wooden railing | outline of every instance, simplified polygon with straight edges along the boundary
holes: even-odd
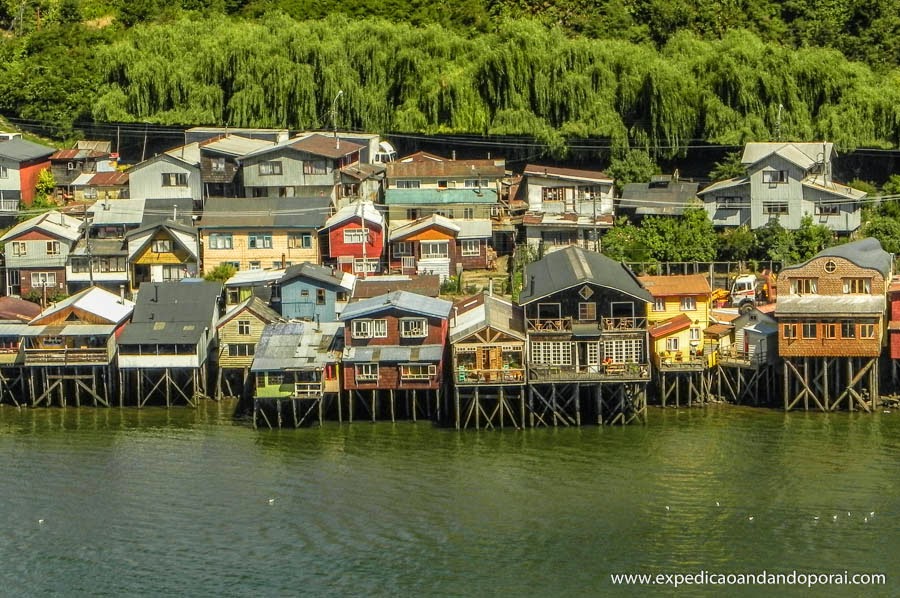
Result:
[[[559,366],[533,365],[529,367],[529,383],[544,381],[581,381],[624,380],[648,380],[650,376],[648,364],[628,363],[610,363],[603,365],[571,366]]]
[[[536,332],[560,332],[571,331],[572,327],[572,318],[544,318],[528,319],[528,323],[529,331]]]
[[[602,317],[600,324],[600,330],[606,332],[630,332],[646,329],[646,318],[642,317]]]
[[[730,347],[719,351],[718,358],[718,363],[726,365],[739,365],[756,367],[767,362],[767,351],[762,351],[746,352],[741,349]]]
[[[62,348],[60,349],[25,349],[25,355],[26,365],[40,363],[62,365],[80,364],[93,362],[96,363],[107,363],[110,359],[106,348],[97,349],[69,348]]]
[[[294,389],[293,398],[302,399],[312,399],[321,397],[323,389],[323,386],[321,382],[311,382],[307,383],[301,382],[295,382]]]
[[[472,369],[461,367],[456,370],[455,382],[460,385],[497,384],[520,384],[525,382],[525,368],[483,369]]]

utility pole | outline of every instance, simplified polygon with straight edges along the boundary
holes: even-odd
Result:
[[[340,143],[339,139],[337,135],[336,118],[336,105],[339,98],[343,95],[343,91],[339,90],[334,98],[332,102],[332,108],[331,112],[332,120],[332,125],[335,144],[336,149],[340,149]]]

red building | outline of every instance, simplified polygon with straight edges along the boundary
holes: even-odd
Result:
[[[900,360],[900,279],[891,283],[888,291],[889,311],[889,325],[888,323],[890,359],[894,360]],[[893,369],[896,374],[899,365],[897,361],[893,361]]]
[[[50,170],[51,163],[49,159],[55,149],[18,138],[6,141],[0,141],[0,200],[7,200],[11,204],[0,203],[0,211],[16,211],[19,200],[27,206],[32,205],[39,174],[42,170]]]
[[[464,220],[455,220],[435,214],[392,229],[389,235],[390,247],[390,268],[403,274],[437,274],[443,279],[456,274],[459,266],[466,270],[491,268],[496,256],[490,246],[491,226],[490,221]]]
[[[350,391],[351,401],[354,397],[361,403],[371,400],[367,410],[375,420],[380,391],[387,391],[393,418],[395,392],[403,392],[407,401],[400,401],[401,405],[412,409],[414,419],[416,410],[416,391],[425,402],[432,391],[436,399],[442,384],[448,332],[448,320],[452,302],[401,291],[395,292],[349,304],[339,318],[345,323],[344,375],[343,380],[344,389]]]
[[[327,259],[323,259],[324,263],[335,265],[344,272],[362,275],[381,272],[385,245],[384,218],[371,201],[360,201],[344,207],[328,219],[325,225],[329,239]]]

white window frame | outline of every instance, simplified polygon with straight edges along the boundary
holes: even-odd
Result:
[[[279,160],[271,160],[269,161],[263,161],[258,164],[258,174],[261,176],[277,176],[283,174],[282,162]]]
[[[420,259],[449,259],[449,241],[420,241]],[[443,251],[434,252],[434,249],[439,249]]]
[[[11,256],[22,257],[27,256],[27,243],[23,241],[11,241]]]
[[[375,338],[387,338],[387,323],[385,319],[356,319],[352,321],[352,338],[360,339]]]
[[[780,184],[788,182],[788,174],[786,170],[764,170],[762,173],[762,182],[765,184]]]
[[[681,296],[680,307],[681,311],[693,311],[697,309],[696,297],[691,296]]]
[[[237,320],[237,327],[236,327],[238,335],[251,335],[251,320]]]
[[[580,322],[593,322],[597,321],[597,306],[596,302],[578,302],[578,318]]]
[[[664,297],[655,297],[654,300],[653,311],[658,312],[664,312],[666,309],[666,302]]]
[[[409,363],[399,365],[400,371],[400,378],[404,380],[429,380],[437,375],[437,368],[435,364]]]
[[[156,239],[151,242],[152,253],[168,253],[172,251],[172,244],[171,239]]]
[[[233,233],[210,233],[208,239],[208,249],[220,250],[229,249],[233,249]]]
[[[558,342],[548,341],[531,342],[530,351],[530,359],[532,364],[563,366],[567,366],[572,365],[572,351],[574,343],[567,341]]]
[[[817,294],[817,285],[818,279],[813,277],[802,277],[798,278],[790,278],[790,294],[794,295],[801,294]]]
[[[248,233],[247,245],[248,249],[272,249],[272,232],[268,231],[264,232],[258,232]]]
[[[163,281],[175,281],[180,280],[186,277],[186,266],[182,264],[163,264]]]
[[[394,243],[394,256],[408,256],[413,255],[413,250],[412,243],[407,241],[399,241]]]
[[[815,322],[803,322],[801,325],[801,339],[816,339],[818,335],[818,324]]]
[[[427,337],[428,331],[428,323],[426,318],[400,318],[400,334],[401,338],[422,338]]]
[[[6,166],[0,166],[0,179],[7,179],[9,178],[8,169]]]
[[[700,328],[692,327],[689,330],[689,341],[699,341],[701,338],[701,332]]]
[[[188,187],[188,173],[180,172],[168,172],[166,173],[162,173],[162,187]]]
[[[399,180],[394,182],[397,189],[417,189],[421,187],[421,180]]]
[[[872,279],[865,277],[849,277],[842,279],[842,292],[845,294],[871,294],[872,284]]]
[[[379,363],[357,363],[355,366],[355,378],[357,382],[377,382],[379,378]]]
[[[676,351],[676,352],[680,350],[680,339],[676,336],[666,337],[666,350],[669,351]]]
[[[31,287],[38,288],[55,287],[57,283],[55,272],[31,272]]]
[[[465,239],[461,241],[462,256],[469,257],[476,257],[481,255],[481,244],[480,240],[476,239]],[[474,243],[474,249],[472,248]]]
[[[375,273],[378,271],[379,261],[377,258],[354,258],[354,273]]]
[[[347,228],[343,230],[343,242],[346,244],[363,244],[367,242],[369,232],[367,228]]]

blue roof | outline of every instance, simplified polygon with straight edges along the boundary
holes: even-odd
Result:
[[[452,302],[440,299],[428,297],[405,291],[392,291],[394,292],[349,304],[341,314],[340,319],[344,321],[354,318],[391,309],[439,318],[448,318]]]

